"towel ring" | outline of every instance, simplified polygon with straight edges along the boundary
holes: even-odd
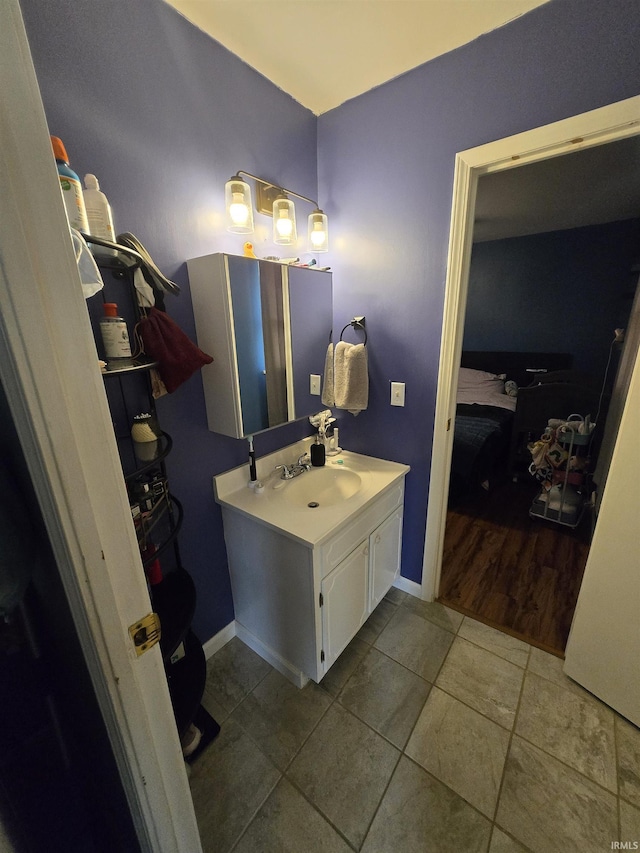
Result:
[[[342,330],[340,334],[340,341],[342,341],[342,337],[345,330],[351,325],[354,329],[359,329],[363,331],[365,337],[364,342],[365,347],[367,343],[367,334],[365,326],[362,324],[353,321],[346,324]]]

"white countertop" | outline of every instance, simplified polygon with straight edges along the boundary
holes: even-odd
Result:
[[[333,505],[310,508],[306,506],[293,506],[282,498],[289,482],[280,480],[280,472],[274,472],[276,464],[293,464],[310,446],[312,439],[308,438],[290,446],[257,460],[257,474],[264,487],[261,493],[248,487],[249,473],[248,463],[214,477],[214,493],[218,503],[256,520],[306,545],[317,546],[334,534],[338,528],[354,518],[384,492],[402,479],[410,470],[409,466],[344,450],[335,457],[327,456],[326,467],[338,466],[358,473],[362,481],[360,490],[347,499]],[[298,476],[310,478],[322,468],[312,468]]]

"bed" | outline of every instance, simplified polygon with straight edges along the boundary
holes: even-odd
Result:
[[[464,496],[481,488],[489,489],[494,478],[509,471],[513,447],[514,425],[517,415],[519,390],[536,382],[548,372],[571,369],[572,355],[561,353],[519,353],[503,351],[465,351],[462,357],[458,384],[449,495],[450,505],[459,502]]]

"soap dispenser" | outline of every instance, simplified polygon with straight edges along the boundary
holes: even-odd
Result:
[[[313,467],[320,467],[324,466],[326,453],[324,444],[321,440],[319,435],[316,435],[315,443],[310,446],[310,453],[311,463]]]

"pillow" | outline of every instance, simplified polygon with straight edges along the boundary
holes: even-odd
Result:
[[[460,368],[459,372],[458,383],[458,388],[474,388],[490,386],[497,382],[503,384],[499,377],[495,374],[489,372],[466,368]]]
[[[505,392],[505,374],[500,375],[468,368],[460,368],[458,383],[456,402],[460,404],[471,404],[488,405],[515,410],[516,399]]]

